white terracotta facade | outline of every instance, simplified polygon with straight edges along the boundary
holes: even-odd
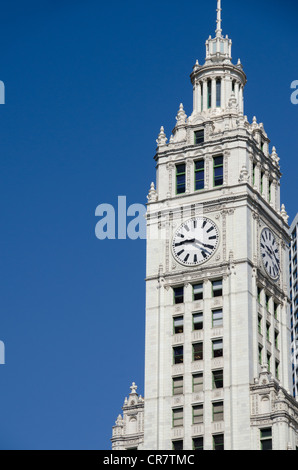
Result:
[[[174,129],[169,141],[162,126],[157,142],[156,163],[156,186],[152,184],[148,195],[147,226],[145,394],[144,429],[144,441],[142,448],[150,450],[194,449],[199,440],[205,450],[217,449],[221,446],[226,450],[250,450],[263,448],[266,437],[273,449],[297,449],[298,407],[291,394],[290,327],[287,279],[288,235],[288,219],[284,206],[280,206],[280,174],[279,158],[274,147],[269,151],[269,139],[262,124],[255,117],[250,124],[244,114],[244,90],[247,79],[240,61],[234,66],[231,57],[231,40],[221,32],[221,2],[218,1],[216,36],[206,41],[206,59],[204,65],[195,64],[191,76],[193,91],[193,113],[188,117],[180,104]],[[205,262],[193,267],[179,262],[173,253],[173,237],[181,224],[195,217],[208,218],[216,225],[219,234],[218,245],[213,255]],[[263,228],[269,228],[277,243],[280,262],[280,276],[274,280],[267,273],[260,253],[260,239]],[[222,157],[222,183],[215,186],[215,162],[217,157]],[[203,188],[196,190],[196,164],[202,162]],[[185,165],[183,192],[177,192],[179,165]],[[194,329],[194,314],[202,314],[203,328]],[[175,288],[183,288],[183,302],[175,303]],[[222,370],[223,386],[214,386],[215,373]],[[213,282],[222,281],[222,294],[215,297]],[[194,301],[194,286],[202,285],[202,298]],[[201,359],[194,360],[194,345],[201,343]],[[177,347],[183,348],[183,360],[174,364]],[[179,394],[173,391],[174,378],[183,384]],[[182,333],[175,333],[173,327],[174,321],[183,323]],[[222,322],[213,322],[215,311],[222,311]],[[215,344],[223,344],[222,355],[214,354]],[[199,373],[202,381],[200,387],[193,387]],[[196,143],[196,133],[201,131],[202,141]]]

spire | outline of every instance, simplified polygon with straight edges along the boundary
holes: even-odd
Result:
[[[216,37],[222,37],[222,33],[221,24],[222,23],[221,14],[222,9],[221,8],[221,0],[217,0],[217,22],[216,20],[217,26],[216,33]]]

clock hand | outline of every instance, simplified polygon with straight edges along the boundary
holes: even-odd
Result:
[[[186,240],[185,240],[181,242],[175,244],[176,248],[178,246],[181,246],[188,243],[192,243],[195,242],[195,239],[188,239]]]
[[[205,244],[196,239],[195,238],[195,242],[207,248],[213,249],[214,247],[213,245]]]

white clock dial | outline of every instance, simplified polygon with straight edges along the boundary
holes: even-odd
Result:
[[[266,271],[272,279],[278,279],[280,275],[280,265],[279,248],[274,235],[268,227],[262,230],[260,242],[260,247],[261,255],[264,267]]]
[[[219,240],[219,235],[217,227],[214,222],[207,218],[203,217],[198,217],[189,220],[182,224],[175,233],[172,244],[173,255],[179,263],[188,266],[196,266],[201,264],[208,260],[213,255],[217,248]]]

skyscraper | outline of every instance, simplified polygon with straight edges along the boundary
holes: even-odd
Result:
[[[289,253],[289,288],[291,305],[290,306],[291,337],[291,350],[292,372],[292,378],[291,376],[293,396],[297,399],[298,395],[298,276],[297,272],[298,268],[297,261],[297,246],[298,224],[298,214],[297,214],[291,225],[290,230],[291,241]]]
[[[152,183],[148,196],[147,217],[146,330],[145,365],[144,438],[142,448],[150,450],[192,449],[196,450],[295,449],[297,445],[298,406],[291,394],[290,329],[287,283],[288,218],[284,206],[280,207],[280,166],[275,147],[269,150],[269,139],[262,124],[254,118],[251,124],[244,114],[244,90],[247,80],[241,62],[232,64],[232,40],[222,34],[221,1],[217,1],[216,37],[206,40],[206,57],[203,66],[197,61],[190,76],[193,89],[193,111],[188,118],[181,103],[176,119],[176,125],[168,142],[163,126],[157,139],[156,166],[156,186]]]

